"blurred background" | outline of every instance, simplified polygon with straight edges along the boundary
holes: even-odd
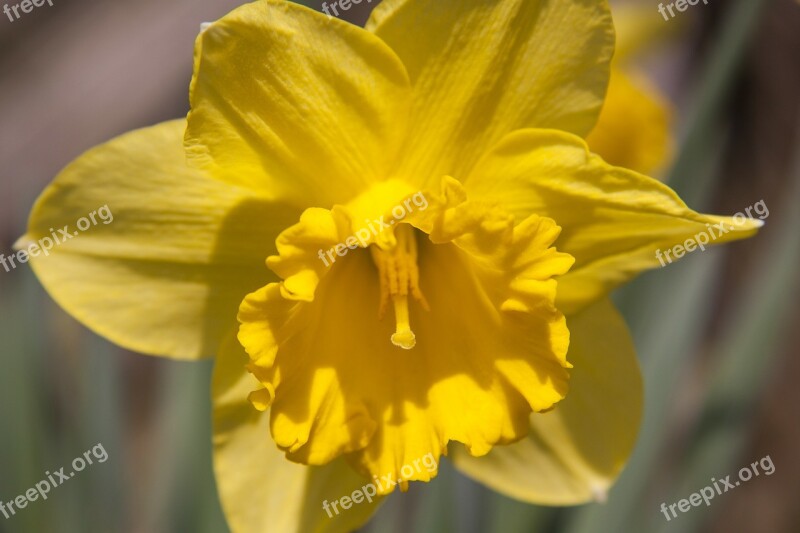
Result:
[[[658,88],[673,108],[673,149],[660,174],[693,209],[730,215],[763,199],[771,212],[765,228],[753,239],[689,256],[679,263],[644,275],[614,296],[633,331],[645,379],[645,418],[634,457],[605,502],[571,508],[541,508],[506,499],[459,475],[444,461],[438,478],[429,485],[415,483],[407,494],[395,493],[363,530],[370,533],[423,532],[581,533],[663,531],[800,533],[800,261],[800,4],[794,0],[710,0],[665,22],[652,0],[614,3],[614,10],[636,9],[631,37],[636,49],[625,64]],[[0,270],[0,500],[7,501],[100,442],[110,456],[7,520],[0,515],[0,533],[49,532],[226,533],[211,470],[209,383],[212,363],[177,363],[129,353],[92,334],[55,306],[26,266],[7,272]],[[85,150],[126,131],[186,114],[193,42],[201,22],[214,20],[239,4],[236,0],[53,1],[13,22],[0,15],[0,253],[10,254],[35,198],[62,167]],[[756,478],[669,523],[659,509],[662,502],[672,503],[768,454],[776,467],[774,474]],[[365,2],[346,13],[352,23],[363,24],[372,5]],[[318,10],[322,2],[308,1],[303,3]]]

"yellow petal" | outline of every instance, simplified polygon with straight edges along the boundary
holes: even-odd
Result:
[[[325,205],[346,201],[374,181],[386,178],[404,135],[410,89],[404,66],[384,43],[365,30],[291,2],[266,0],[242,5],[206,29],[198,37],[186,143],[189,159],[212,173],[217,178],[260,191],[265,196],[290,201],[299,206]]]
[[[613,69],[606,99],[598,123],[586,140],[591,150],[602,157],[608,163],[646,174],[654,173],[662,168],[672,150],[672,140],[670,132],[671,120],[671,110],[669,104],[647,80],[639,76],[627,74],[619,69]]]
[[[247,400],[248,393],[257,383],[244,369],[249,359],[231,334],[216,361],[213,383],[214,421],[214,464],[219,494],[231,533],[261,533],[268,531],[287,533],[333,533],[354,531],[370,518],[381,498],[374,487],[369,487],[370,480],[357,474],[342,458],[321,467],[308,467],[289,462],[276,447],[269,434],[269,414],[256,411]],[[346,510],[338,500],[346,496],[352,500],[344,502]]]
[[[701,214],[689,209],[672,190],[658,181],[625,169],[611,166],[589,152],[583,140],[570,134],[549,130],[521,130],[506,137],[480,162],[464,184],[469,195],[494,202],[520,219],[532,213],[552,218],[564,229],[558,242],[558,249],[575,257],[576,263],[569,273],[559,279],[558,308],[569,314],[604,296],[642,271],[669,264],[656,255],[691,239],[697,241],[707,240],[709,246],[751,236],[764,223],[759,219],[721,217]]]
[[[316,253],[321,243],[335,235],[334,214],[351,206],[336,207],[325,219],[320,208],[278,238],[284,251],[268,263],[295,282],[290,290],[284,284],[272,284],[246,297],[240,309],[239,339],[254,362],[249,368],[265,388],[251,399],[261,408],[271,407],[271,435],[290,459],[307,464],[323,464],[343,454],[362,472],[394,481],[427,480],[435,476],[439,456],[449,440],[463,442],[476,455],[487,453],[492,446],[524,437],[528,412],[549,409],[565,395],[569,364],[564,357],[569,339],[563,316],[554,308],[555,284],[551,277],[565,273],[573,260],[550,247],[560,231],[551,220],[534,215],[517,224],[509,217],[464,200],[458,181],[445,179],[442,196],[426,191],[430,203],[426,210],[410,213],[405,220],[431,232],[431,239],[404,222],[395,231],[397,244],[411,236],[418,248],[418,277],[410,273],[424,298],[404,298],[397,321],[413,328],[417,344],[399,342],[393,321],[379,317],[384,273],[372,258],[382,254],[359,246],[323,269]],[[391,483],[380,490],[388,493],[395,486]],[[302,267],[303,260],[318,263]]]
[[[61,229],[80,233],[31,260],[32,267],[49,293],[65,310],[99,334],[127,348],[144,353],[189,359],[213,355],[243,296],[272,278],[263,265],[264,257],[274,250],[274,237],[298,212],[252,197],[252,193],[212,179],[186,165],[182,144],[185,120],[179,120],[132,132],[92,149],[65,168],[37,200],[30,217],[28,231],[17,246],[53,242],[52,233],[64,240]],[[79,220],[93,212],[97,224],[78,232]],[[104,222],[97,211],[105,205],[111,216]]]
[[[531,503],[551,505],[572,505],[594,500],[603,500],[606,493],[623,468],[634,446],[641,418],[643,398],[641,378],[633,344],[623,319],[608,300],[604,299],[574,316],[568,318],[571,340],[568,356],[575,365],[571,373],[570,394],[551,411],[531,415],[531,432],[528,438],[512,445],[495,447],[486,457],[473,458],[461,446],[451,446],[451,458],[458,469],[489,487],[510,497]]]
[[[446,174],[462,180],[480,156],[507,133],[525,127],[562,129],[583,136],[589,133],[596,121],[606,89],[614,38],[613,27],[606,2],[565,0],[559,1],[498,0],[488,1],[461,0],[385,0],[375,8],[367,26],[392,47],[406,65],[414,89],[409,138],[397,174],[424,186]]]

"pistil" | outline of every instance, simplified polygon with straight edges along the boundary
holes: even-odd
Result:
[[[412,349],[416,343],[415,336],[410,326],[408,299],[409,294],[420,304],[423,309],[428,310],[428,304],[419,287],[419,274],[417,262],[417,243],[413,228],[406,224],[401,224],[395,230],[396,245],[388,250],[384,250],[375,245],[370,246],[370,251],[374,262],[379,272],[380,288],[379,319],[385,315],[389,299],[393,302],[396,324],[396,331],[391,337],[391,341],[394,345],[404,349]]]

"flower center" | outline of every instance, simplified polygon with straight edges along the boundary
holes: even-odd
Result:
[[[393,302],[396,324],[396,331],[391,337],[391,341],[394,345],[404,349],[412,349],[416,343],[415,335],[411,329],[409,319],[408,298],[409,294],[427,311],[429,306],[419,287],[419,272],[417,264],[417,242],[413,227],[407,224],[400,224],[395,230],[396,245],[386,250],[374,245],[369,246],[372,258],[379,272],[380,288],[379,320],[385,315],[389,299]]]

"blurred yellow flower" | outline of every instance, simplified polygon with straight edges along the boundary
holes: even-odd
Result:
[[[673,150],[671,105],[653,84],[631,64],[632,58],[677,25],[669,26],[653,15],[651,7],[619,3],[613,10],[617,41],[616,53],[612,65],[610,80],[604,104],[596,126],[586,139],[590,149],[611,164],[635,170],[647,174],[657,173],[664,169]]]
[[[608,91],[598,123],[586,139],[590,149],[612,164],[646,173],[653,173],[663,169],[672,151],[671,116],[669,105],[647,79],[638,73],[627,73],[621,68],[612,68]]]
[[[635,172],[610,165],[589,152],[583,138],[594,127],[605,93],[614,40],[611,17],[605,2],[505,0],[385,0],[375,10],[365,30],[281,0],[263,0],[238,8],[203,31],[197,41],[189,121],[174,121],[129,133],[83,154],[61,173],[35,204],[25,239],[34,240],[92,206],[109,204],[115,223],[79,237],[71,247],[31,261],[35,271],[55,300],[89,327],[123,346],[145,353],[185,359],[217,356],[213,386],[215,465],[221,499],[233,531],[346,531],[364,522],[376,506],[371,501],[330,517],[321,505],[385,475],[402,485],[435,476],[435,468],[403,468],[450,451],[456,467],[499,491],[533,503],[572,504],[601,496],[619,473],[634,444],[643,397],[633,344],[607,293],[644,270],[659,267],[653,251],[680,243],[721,218],[692,212],[667,186]],[[417,193],[426,199],[425,209],[410,210],[357,246],[347,239],[372,221],[384,220]],[[753,234],[755,222],[719,238],[720,243]],[[322,262],[326,250],[344,250],[350,251]]]

